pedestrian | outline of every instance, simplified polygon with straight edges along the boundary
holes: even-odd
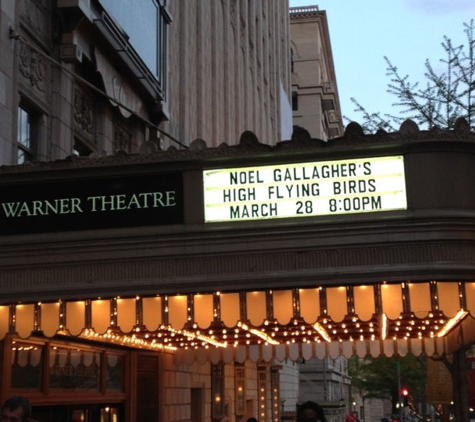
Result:
[[[308,401],[299,406],[297,416],[297,422],[327,422],[324,412],[322,407],[315,402],[311,401]]]
[[[346,416],[345,421],[346,422],[358,422],[357,412],[351,412]]]
[[[24,397],[20,396],[13,396],[6,400],[3,405],[1,411],[1,422],[31,422],[31,405],[28,399]]]

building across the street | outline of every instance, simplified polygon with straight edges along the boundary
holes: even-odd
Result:
[[[338,137],[343,134],[343,125],[341,112],[327,17],[326,12],[316,6],[294,7],[290,8],[291,69],[292,73],[292,99],[293,121],[294,125],[306,130],[314,138],[326,140]]]

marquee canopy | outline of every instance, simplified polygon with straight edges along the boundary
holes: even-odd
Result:
[[[187,360],[240,361],[247,359],[263,361],[344,355],[413,354],[438,355],[460,351],[475,341],[475,194],[468,180],[475,178],[475,136],[466,121],[458,120],[453,130],[420,131],[414,122],[405,122],[397,133],[366,136],[358,125],[349,124],[344,137],[328,143],[302,138],[272,146],[261,144],[247,133],[239,145],[208,148],[203,140],[195,140],[187,151],[167,150],[109,157],[81,158],[0,169],[2,199],[1,250],[0,339],[9,333],[26,339],[35,334],[51,338],[58,335],[168,351]],[[227,217],[208,215],[205,209],[224,205],[230,209]],[[255,209],[263,211],[278,209],[278,215],[253,215]],[[266,209],[251,201],[261,201],[264,194]],[[386,204],[384,197],[396,199]]]
[[[454,332],[464,331],[464,342],[475,339],[475,324],[469,310],[475,309],[475,282],[431,282],[382,284],[278,290],[247,291],[185,295],[124,298],[118,297],[39,303],[18,303],[0,307],[0,334],[15,333],[23,339],[37,334],[49,337],[60,335],[77,337],[134,347],[173,352],[187,360],[211,360],[222,361],[308,359],[312,357],[366,355],[420,354],[437,355],[448,353],[459,347]]]

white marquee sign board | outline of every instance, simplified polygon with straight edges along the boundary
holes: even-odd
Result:
[[[203,172],[205,215],[205,222],[219,222],[299,217],[320,216],[324,215],[403,210],[407,208],[404,162],[403,156],[382,157],[320,162],[209,170]]]

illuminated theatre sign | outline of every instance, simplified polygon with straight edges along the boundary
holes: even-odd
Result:
[[[402,156],[383,157],[320,162],[209,170],[203,173],[205,212],[205,222],[235,221],[312,216],[352,213],[374,212],[394,210],[402,210],[407,208],[404,167],[404,161]]]
[[[174,224],[183,223],[184,217],[182,173],[172,174],[156,174],[107,177],[79,180],[46,181],[24,184],[10,184],[6,186],[0,186],[0,235],[35,233],[110,228]]]

